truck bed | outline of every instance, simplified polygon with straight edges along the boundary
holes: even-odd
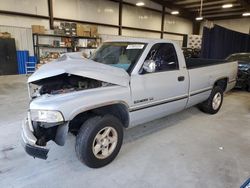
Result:
[[[188,107],[195,105],[199,100],[201,101],[205,99],[203,98],[208,98],[210,94],[214,84],[216,81],[222,78],[226,78],[228,82],[227,85],[226,91],[227,91],[233,88],[235,84],[235,80],[237,72],[237,68],[238,64],[237,62],[229,62],[222,60],[215,60],[189,59],[187,64],[187,68],[189,73],[190,84],[189,89],[190,96],[187,108]]]
[[[191,69],[203,67],[208,66],[216,65],[221,64],[228,63],[228,61],[224,60],[209,59],[195,58],[188,58],[187,60],[186,58],[186,63],[187,69]]]

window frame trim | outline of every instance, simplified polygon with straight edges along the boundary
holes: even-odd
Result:
[[[176,49],[174,44],[169,42],[168,43],[164,42],[159,42],[161,43],[157,43],[153,44],[148,52],[148,53],[143,61],[142,65],[139,70],[138,73],[140,75],[144,75],[158,73],[173,71],[180,71],[180,67],[179,60]],[[158,44],[170,44],[174,49],[176,57],[178,68],[171,70],[163,70],[150,73],[145,73],[141,72],[143,71],[143,65],[148,55],[151,51],[152,48],[156,45]]]
[[[127,43],[142,44],[145,46],[142,49],[142,51],[135,63],[131,63],[128,69],[127,70],[123,69],[131,76],[131,75],[135,67],[138,63],[142,56],[148,46],[148,43],[144,42],[128,41],[124,41],[120,40],[122,41],[116,40],[118,41],[107,41],[103,43],[102,44],[99,48],[105,43]],[[93,59],[91,58],[90,58],[91,60]],[[96,60],[95,62],[97,62]],[[99,61],[98,63],[100,63]],[[103,64],[105,64],[104,62]],[[108,65],[107,63],[106,65]]]

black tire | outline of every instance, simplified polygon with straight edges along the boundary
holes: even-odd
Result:
[[[104,166],[108,164],[113,161],[118,154],[120,150],[122,144],[123,138],[123,127],[121,122],[115,117],[111,115],[105,115],[103,116],[96,116],[89,119],[82,125],[77,135],[75,148],[77,156],[81,162],[92,168],[99,168]],[[107,127],[111,127],[116,131],[118,139],[117,140],[116,145],[113,151],[107,158],[101,159],[95,156],[95,155],[92,148],[97,134],[99,134],[102,130],[106,128]],[[108,147],[110,146],[106,146],[106,148]],[[101,153],[102,155],[102,150]]]
[[[199,109],[204,112],[210,114],[216,114],[220,109],[222,105],[223,101],[223,91],[221,87],[217,86],[215,86],[212,91],[208,99],[202,103],[198,105]],[[213,107],[213,100],[216,95],[217,94],[219,93],[221,97],[221,101],[219,105],[215,110]]]

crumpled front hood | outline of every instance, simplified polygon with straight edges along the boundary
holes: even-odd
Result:
[[[87,59],[80,58],[77,58],[65,55],[64,57],[60,59],[50,63],[46,64],[41,67],[33,74],[29,77],[28,82],[29,83],[30,83],[47,78],[59,75],[66,73],[93,79],[98,80],[105,82],[122,86],[128,86],[129,84],[129,80],[130,78],[127,72],[123,69],[100,63]]]

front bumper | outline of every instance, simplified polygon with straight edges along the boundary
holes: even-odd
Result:
[[[45,147],[37,145],[36,142],[37,142],[37,138],[34,136],[33,132],[34,132],[30,118],[29,117],[23,121],[22,128],[22,143],[25,150],[27,154],[31,155],[31,156],[43,159],[47,159],[47,155],[49,151],[49,149]]]

